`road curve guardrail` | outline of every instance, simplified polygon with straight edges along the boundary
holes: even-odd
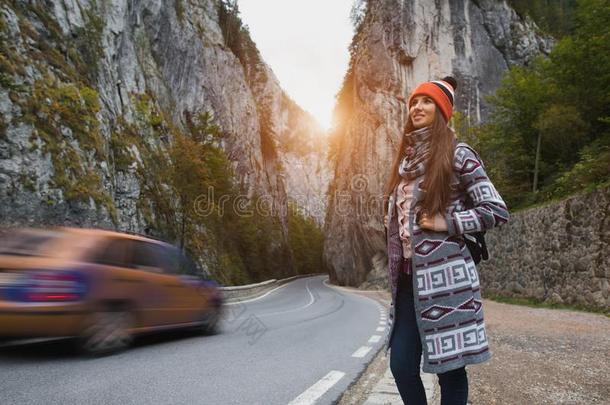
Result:
[[[324,275],[326,273],[310,273],[312,274],[298,275],[283,279],[278,280],[274,279],[267,280],[259,283],[244,285],[220,287],[227,303],[237,302],[258,297],[273,289],[296,279],[320,275]]]

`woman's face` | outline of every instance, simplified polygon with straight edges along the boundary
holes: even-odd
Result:
[[[429,97],[425,95],[418,95],[413,98],[409,107],[409,112],[410,116],[415,128],[418,129],[423,127],[430,126],[433,122],[435,117],[436,111],[436,106],[433,100]]]

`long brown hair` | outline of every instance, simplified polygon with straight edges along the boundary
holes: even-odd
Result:
[[[423,198],[419,203],[422,210],[430,216],[440,212],[443,216],[450,201],[452,166],[454,151],[454,133],[448,126],[437,105],[436,107],[435,117],[431,125],[430,155],[426,165],[426,170],[422,187],[426,191]],[[400,181],[399,166],[406,153],[407,139],[402,133],[400,144],[395,154],[389,178],[384,189],[384,214],[387,214],[387,201]],[[404,133],[413,132],[415,129],[410,114],[404,129]]]

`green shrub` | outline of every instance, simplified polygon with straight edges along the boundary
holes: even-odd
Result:
[[[610,56],[607,45],[610,41],[610,4],[601,0],[579,0],[577,7],[573,32],[561,39],[548,57],[539,57],[526,67],[511,67],[504,76],[501,85],[493,96],[489,98],[492,112],[488,123],[473,128],[464,123],[462,116],[453,121],[460,136],[471,141],[488,165],[489,175],[511,209],[519,209],[599,186],[607,182],[610,164],[609,142],[610,126]],[[595,86],[591,86],[591,78],[595,78]]]

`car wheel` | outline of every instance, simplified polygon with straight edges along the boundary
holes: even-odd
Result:
[[[106,310],[102,311],[96,311],[89,316],[79,340],[79,344],[81,351],[89,355],[97,356],[114,353],[128,347],[131,343],[133,339],[131,329],[134,325],[134,320],[133,316],[130,312],[121,310]]]
[[[212,308],[211,310],[206,311],[202,317],[198,329],[201,333],[207,335],[211,335],[219,333],[219,326],[222,315],[222,311],[220,307],[216,308]]]

